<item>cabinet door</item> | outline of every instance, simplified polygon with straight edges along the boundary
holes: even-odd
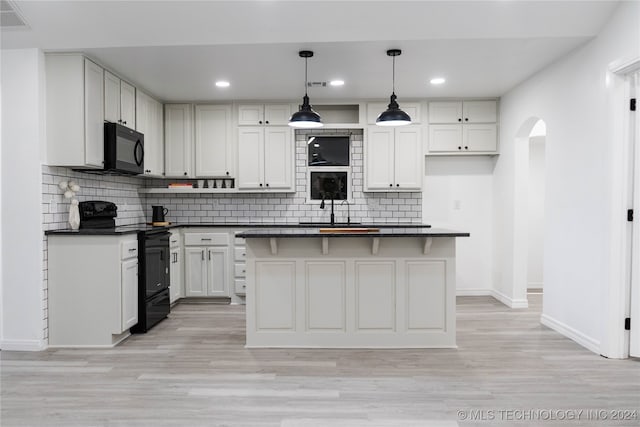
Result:
[[[423,162],[421,130],[420,126],[404,126],[395,130],[394,161],[394,165],[395,187],[403,190],[420,190],[422,187],[422,166]]]
[[[187,297],[196,296],[207,296],[207,267],[206,254],[207,248],[203,247],[186,247],[185,250],[185,294]]]
[[[207,296],[229,296],[228,275],[227,267],[228,263],[228,249],[211,247],[207,249],[207,259],[208,269],[207,280],[208,284],[207,291]]]
[[[439,101],[437,102],[429,102],[428,106],[429,110],[428,115],[429,119],[429,123],[443,124],[452,123],[461,123],[463,115],[463,106],[461,101]]]
[[[231,107],[226,105],[196,105],[195,110],[195,173],[197,177],[214,177],[229,176],[231,173],[231,167],[233,160],[232,152],[231,129]]]
[[[84,76],[85,78],[84,84],[85,120],[85,164],[94,166],[103,167],[104,163],[104,76],[102,68],[85,58]]]
[[[266,189],[293,189],[292,177],[293,163],[293,151],[291,134],[292,132],[289,127],[264,128],[264,156],[264,184]]]
[[[182,262],[181,257],[182,253],[180,247],[175,247],[170,250],[170,299],[171,303],[172,303],[183,296],[182,285]]]
[[[237,176],[239,189],[254,189],[263,188],[263,183],[264,171],[263,167],[264,131],[262,127],[245,127],[239,129],[238,148],[238,172]]]
[[[191,177],[191,166],[192,156],[191,152],[192,142],[192,110],[190,104],[169,104],[165,106],[165,175],[168,177],[180,177],[182,178]]]
[[[264,106],[264,124],[269,125],[287,125],[291,114],[291,108],[290,104],[268,104]]]
[[[455,125],[429,125],[429,140],[428,144],[429,148],[429,152],[457,152],[462,151],[463,147],[462,142],[462,125],[457,124]]]
[[[394,175],[393,169],[394,167],[394,129],[375,126],[370,126],[368,129],[365,154],[366,158],[365,185],[367,190],[388,190],[393,187]]]
[[[495,123],[497,120],[497,105],[496,101],[491,100],[489,101],[463,101],[463,118],[464,123]]]
[[[146,131],[143,131],[144,137],[145,156],[144,161],[145,171],[145,175],[156,176],[163,176],[164,168],[164,147],[162,135],[162,104],[155,100],[145,95],[146,99],[146,111],[136,110],[136,123],[139,128],[141,120],[145,121]],[[141,92],[137,91],[137,98]]]
[[[119,78],[108,71],[104,71],[104,120],[113,123],[120,123],[120,78]]]
[[[131,85],[124,81],[121,81],[120,86],[120,108],[122,124],[132,129],[136,129],[135,94],[135,87]]]
[[[238,110],[238,125],[262,125],[264,118],[264,106],[257,104],[249,104],[245,105],[239,105]]]
[[[121,324],[122,328],[119,333],[127,330],[138,323],[138,262],[136,258],[121,262],[121,285],[122,289],[121,296]]]
[[[468,125],[463,125],[463,150],[473,152],[493,152],[497,151],[497,144],[496,125],[492,124],[470,124]]]

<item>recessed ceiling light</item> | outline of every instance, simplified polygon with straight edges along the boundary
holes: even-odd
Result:
[[[434,85],[439,85],[445,83],[446,80],[444,78],[440,78],[434,78],[430,80],[430,83]]]
[[[342,80],[332,80],[331,82],[330,80],[330,85],[333,86],[342,86],[346,83]]]
[[[231,86],[229,85],[231,84],[227,81],[216,81],[215,86],[223,88]]]

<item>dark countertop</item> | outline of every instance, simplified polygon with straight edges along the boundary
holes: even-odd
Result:
[[[292,238],[339,237],[469,237],[470,233],[439,229],[412,227],[378,227],[379,231],[357,232],[320,232],[320,228],[299,228],[278,228],[255,230],[248,230],[237,234],[238,237],[249,238]]]
[[[112,228],[94,229],[85,229],[73,230],[69,229],[51,230],[45,231],[45,235],[87,235],[91,236],[100,235],[115,235],[128,234],[142,232],[155,232],[164,231],[180,227],[191,228],[201,227],[220,228],[246,228],[269,229],[305,229],[316,230],[320,227],[329,227],[328,223],[277,224],[239,223],[191,223],[185,224],[177,223],[173,223],[168,226],[153,226],[145,224],[140,224],[117,226]],[[336,226],[343,227],[358,227],[397,228],[399,224],[353,224],[337,223]],[[420,224],[404,224],[400,227],[407,229],[421,229],[430,228],[430,225]]]

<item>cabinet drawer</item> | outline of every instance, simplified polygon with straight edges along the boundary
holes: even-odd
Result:
[[[234,253],[235,251],[235,257],[234,257],[236,261],[245,261],[246,257],[246,248],[244,247],[235,247]]]
[[[226,233],[185,233],[184,240],[185,238],[185,245],[229,245],[229,235]]]
[[[237,279],[234,281],[235,289],[235,293],[238,294],[246,294],[246,281],[243,279]]]
[[[235,277],[240,278],[244,278],[246,275],[246,264],[244,263],[236,263],[235,266]]]
[[[128,241],[122,242],[121,247],[122,245],[121,258],[122,260],[130,258],[137,257],[138,255],[138,241],[136,240],[131,240],[133,241]]]

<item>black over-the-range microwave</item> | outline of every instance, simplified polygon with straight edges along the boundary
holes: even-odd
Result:
[[[140,174],[144,172],[144,135],[134,130],[122,125],[115,123],[104,123],[104,150],[105,172],[128,174]]]

